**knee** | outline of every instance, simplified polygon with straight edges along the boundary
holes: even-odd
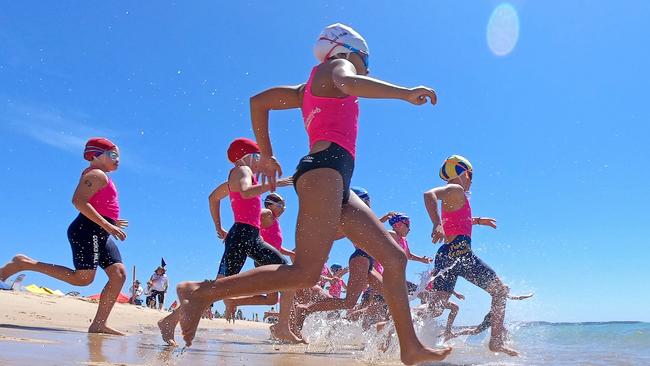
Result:
[[[126,282],[127,276],[126,270],[123,264],[114,264],[104,269],[106,273],[109,278],[109,282],[113,284],[118,284],[120,287]]]
[[[449,308],[452,313],[457,313],[459,310],[459,306],[456,304],[452,302],[449,303]]]
[[[297,288],[310,288],[316,284],[320,279],[321,272],[320,268],[313,270],[312,269],[306,270],[302,270],[296,267],[296,273],[293,275],[291,277],[294,282],[292,287]]]
[[[74,285],[79,286],[86,286],[90,285],[93,281],[94,280],[94,276],[80,276],[80,277],[76,279]]]
[[[503,283],[499,280],[497,280],[490,288],[489,294],[490,293],[492,297],[497,298],[505,298],[509,295],[510,288]]]
[[[267,295],[267,304],[269,305],[273,305],[277,303],[279,299],[278,293],[276,292]]]

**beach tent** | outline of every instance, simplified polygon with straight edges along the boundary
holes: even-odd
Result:
[[[121,292],[118,296],[116,301],[119,303],[129,303],[129,297],[126,295],[122,293]],[[96,295],[89,296],[88,298],[94,300],[99,300],[100,296],[100,294],[96,294]]]
[[[52,293],[45,290],[39,286],[38,286],[34,284],[30,284],[32,285],[27,286],[24,288],[25,290],[35,294],[50,294]]]
[[[49,288],[35,285],[36,284],[32,284],[30,285],[25,287],[24,289],[32,293],[39,294],[46,294],[60,296],[64,296],[64,294],[59,290],[53,290]]]

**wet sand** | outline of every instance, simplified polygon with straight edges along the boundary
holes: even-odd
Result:
[[[222,319],[202,320],[195,344],[189,350],[167,347],[160,338],[156,322],[167,313],[118,303],[109,320],[110,325],[127,333],[125,337],[91,334],[85,332],[96,310],[96,304],[76,298],[51,296],[2,291],[0,297],[0,365],[183,365],[190,364],[231,365],[322,365],[329,362],[338,365],[357,365],[364,364],[354,359],[357,348],[331,350],[324,346],[299,346],[279,345],[269,340],[268,324],[241,321],[231,325]]]

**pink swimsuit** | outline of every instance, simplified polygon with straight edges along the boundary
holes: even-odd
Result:
[[[465,196],[465,204],[460,209],[453,211],[446,211],[443,204],[442,209],[442,224],[446,237],[451,237],[459,235],[465,235],[471,237],[472,231],[472,216],[471,207],[467,196]]]
[[[399,237],[398,244],[405,252],[407,251],[409,247],[408,246],[408,242],[406,238],[404,237]]]
[[[329,292],[330,295],[336,298],[340,298],[342,292],[342,288],[344,281],[341,279],[337,279],[330,285]]]
[[[305,126],[309,138],[310,150],[317,141],[329,141],[338,144],[355,157],[359,110],[358,102],[358,98],[354,96],[349,96],[342,98],[320,97],[312,94],[312,80],[319,66],[315,66],[312,71],[305,88],[301,107]]]
[[[282,242],[283,240],[282,235],[281,228],[279,224],[279,220],[275,217],[273,217],[273,223],[269,227],[260,229],[260,234],[264,240],[275,248],[279,250],[282,246]]]
[[[118,196],[116,187],[108,175],[107,174],[108,181],[107,185],[93,194],[88,201],[99,214],[114,220],[118,220],[120,210]],[[93,169],[96,168],[89,168],[83,171],[82,175]]]
[[[241,192],[231,192],[229,186],[229,196],[234,216],[235,223],[241,223],[250,225],[259,229],[261,225],[260,215],[261,213],[261,200],[259,196],[252,197],[247,199],[242,197]],[[254,175],[251,180],[253,185],[257,184],[257,180]]]

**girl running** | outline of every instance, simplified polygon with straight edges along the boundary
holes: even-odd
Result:
[[[269,194],[268,194],[264,201],[264,208],[261,213],[261,228],[260,233],[265,242],[270,244],[282,254],[289,257],[293,261],[295,254],[293,251],[287,249],[282,246],[283,240],[281,227],[279,222],[279,218],[284,212],[286,208],[286,203],[283,197],[274,192]]]
[[[232,276],[240,272],[248,257],[254,260],[256,266],[263,266],[271,264],[286,264],[287,262],[277,250],[262,239],[260,233],[262,208],[260,196],[272,187],[268,184],[259,184],[256,178],[260,151],[256,143],[250,139],[242,138],[237,138],[230,145],[228,149],[228,158],[234,165],[229,174],[227,186],[235,222],[224,239],[225,249],[219,267],[217,278]],[[171,345],[176,344],[173,338],[175,326],[178,322],[180,312],[176,311],[162,319],[158,324],[164,341]],[[240,305],[272,305],[278,302],[278,293],[270,290],[266,295],[260,295],[248,296],[236,299]],[[181,302],[188,296],[190,287],[198,287],[198,283],[192,282],[187,291],[177,291]],[[278,182],[280,186],[291,185],[291,180],[284,180]],[[215,225],[219,236],[221,224],[219,216],[219,221],[215,220]],[[201,309],[201,314],[212,303],[211,302]],[[231,309],[227,308],[227,315]]]
[[[387,217],[389,224],[392,228],[389,232],[393,238],[404,251],[408,260],[417,261],[426,264],[431,263],[432,259],[426,256],[419,256],[411,252],[406,237],[410,231],[410,219],[406,214],[390,212],[382,218]]]
[[[467,194],[472,183],[473,169],[471,163],[463,157],[458,155],[451,155],[443,164],[440,170],[440,177],[448,183],[444,186],[435,188],[424,193],[425,205],[434,227],[432,234],[433,243],[444,242],[437,252],[435,259],[435,270],[437,274],[433,282],[433,293],[436,299],[447,301],[454,290],[458,275],[489,293],[492,297],[491,311],[492,315],[492,331],[489,347],[492,352],[502,352],[515,357],[517,352],[505,346],[505,336],[506,332],[504,321],[506,301],[509,291],[508,287],[500,280],[495,271],[472,252],[471,244],[472,225],[483,225],[496,228],[496,220],[492,218],[480,217],[473,217]],[[438,212],[438,201],[441,201],[442,215]]]
[[[274,247],[278,252],[289,257],[293,260],[295,255],[293,251],[287,249],[282,246],[282,233],[278,218],[285,212],[286,204],[283,198],[278,193],[269,193],[264,201],[264,209],[261,210],[260,219],[260,234],[262,239],[267,243]],[[274,305],[278,300],[276,295],[267,296],[261,295],[259,296],[228,299],[223,300],[226,307],[224,314],[227,320],[234,316],[238,306],[249,305]],[[277,338],[274,327],[271,333]],[[275,300],[273,304],[270,303]]]
[[[119,218],[119,205],[117,188],[107,174],[118,169],[120,157],[118,147],[106,138],[91,138],[86,143],[83,156],[90,166],[83,171],[72,200],[74,206],[80,212],[76,219],[70,224],[67,234],[71,246],[74,269],[58,265],[41,262],[20,254],[16,255],[11,262],[0,268],[0,280],[4,280],[19,271],[33,271],[41,273],[76,286],[86,286],[92,283],[95,277],[97,265],[106,272],[109,279],[101,294],[97,312],[93,321],[88,330],[89,333],[105,333],[117,335],[125,334],[110,327],[106,323],[115,302],[126,279],[126,271],[118,247],[112,239],[111,235],[120,240],[126,240],[126,233],[122,230],[128,226],[128,221]]]
[[[437,102],[435,92],[428,87],[403,88],[368,76],[368,48],[364,39],[352,28],[335,23],[321,33],[314,50],[320,64],[314,67],[306,84],[272,88],[251,98],[251,114],[253,129],[261,149],[260,168],[263,178],[275,189],[277,177],[282,175],[281,167],[274,157],[268,130],[268,115],[270,110],[301,108],[310,144],[310,153],[302,158],[293,177],[300,207],[296,231],[296,260],[293,265],[263,266],[236,276],[202,283],[192,294],[184,309],[181,325],[186,345],[191,345],[203,308],[213,301],[231,296],[247,295],[284,289],[309,288],[319,280],[320,273],[341,223],[347,237],[362,249],[384,263],[386,275],[384,282],[386,297],[399,335],[402,362],[410,364],[443,359],[450,352],[449,348],[438,350],[429,349],[418,340],[413,327],[407,296],[405,274],[406,257],[369,208],[355,195],[349,193],[350,181],[354,170],[358,114],[358,97],[400,99],[418,105]],[[188,284],[179,284],[179,291],[184,291]]]

